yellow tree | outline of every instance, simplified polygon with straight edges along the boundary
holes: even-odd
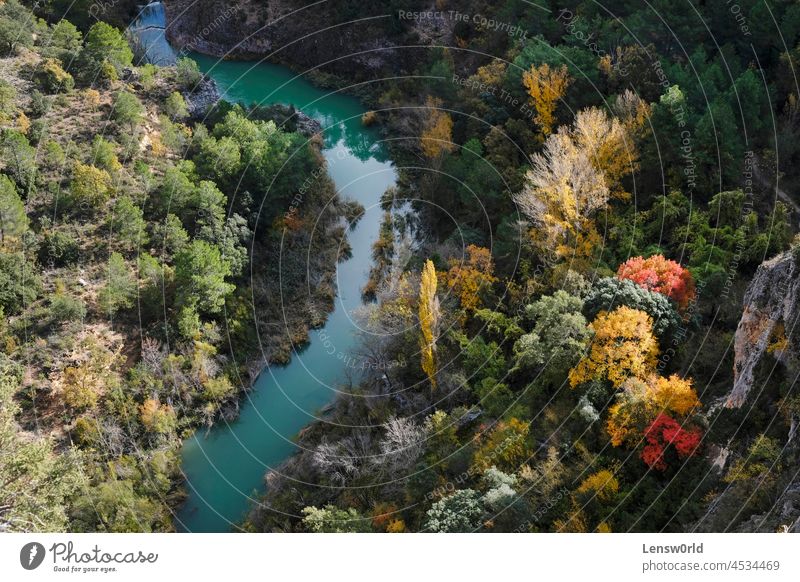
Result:
[[[420,343],[421,355],[421,366],[431,382],[432,388],[436,388],[436,366],[435,357],[438,325],[440,316],[438,299],[436,295],[437,287],[437,275],[432,260],[427,260],[422,270],[421,277],[419,299]]]
[[[532,155],[532,168],[528,171],[522,191],[514,197],[521,210],[535,225],[531,233],[535,243],[543,253],[553,254],[557,258],[581,258],[590,256],[600,239],[593,217],[607,206],[610,197],[623,198],[627,196],[619,181],[636,167],[637,153],[624,127],[617,119],[609,117],[602,109],[590,108],[578,113],[571,127],[561,129],[547,138],[542,152]]]
[[[459,297],[462,307],[469,310],[476,310],[480,304],[480,291],[497,280],[493,275],[494,266],[489,249],[471,244],[467,248],[468,257],[466,262],[453,259],[450,262],[451,267],[447,273],[446,279],[448,287],[454,291]]]
[[[585,382],[597,380],[608,380],[616,387],[620,386],[629,378],[645,378],[654,371],[659,351],[657,341],[652,331],[652,320],[648,314],[642,311],[622,306],[610,313],[601,311],[589,326],[594,334],[588,353],[569,373],[570,386],[574,387]]]
[[[444,153],[454,151],[455,145],[452,140],[452,133],[453,123],[450,115],[446,112],[440,109],[441,104],[440,100],[429,97],[427,101],[427,118],[425,119],[423,129],[420,140],[420,145],[425,156],[430,159],[437,159]]]
[[[558,68],[551,68],[547,63],[537,66],[531,65],[531,69],[523,74],[523,83],[528,93],[531,105],[536,111],[535,121],[541,128],[543,135],[547,136],[551,134],[555,119],[555,111],[559,100],[563,98],[567,88],[571,82],[565,64]]]

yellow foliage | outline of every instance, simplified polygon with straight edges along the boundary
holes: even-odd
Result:
[[[619,446],[625,443],[634,444],[640,440],[646,427],[661,413],[667,413],[673,416],[685,416],[701,405],[689,379],[683,379],[676,375],[665,378],[652,375],[644,380],[632,377],[626,381],[616,403],[610,407],[606,428],[613,446]]]
[[[468,257],[466,264],[455,259],[450,260],[451,267],[446,275],[447,286],[457,294],[463,307],[468,310],[476,310],[480,305],[479,291],[498,280],[493,275],[494,266],[489,249],[470,244],[467,248]]]
[[[404,521],[401,519],[396,519],[391,521],[387,526],[386,531],[388,533],[401,533],[405,532],[406,528]]]
[[[603,469],[587,477],[577,489],[578,493],[589,494],[594,495],[597,500],[601,502],[606,503],[613,500],[619,490],[619,483],[610,470]]]
[[[616,387],[621,386],[629,377],[646,378],[655,368],[659,351],[657,341],[652,332],[652,320],[649,315],[642,311],[622,306],[611,312],[600,312],[589,327],[595,333],[588,353],[569,373],[569,380],[572,387],[588,381],[607,379]]]
[[[436,389],[436,365],[435,358],[437,335],[437,330],[439,318],[439,303],[436,295],[437,287],[437,276],[432,260],[427,260],[421,274],[419,302],[421,365],[423,370],[427,375],[433,388]]]
[[[523,83],[527,90],[530,98],[530,102],[536,111],[535,121],[542,128],[542,133],[546,136],[551,134],[555,119],[554,115],[559,100],[563,98],[567,88],[571,82],[567,72],[567,68],[564,64],[559,69],[551,68],[547,63],[537,66],[532,65],[529,71],[523,73]]]
[[[527,439],[530,428],[530,424],[516,418],[512,418],[507,421],[500,421],[483,441],[474,456],[473,467],[479,474],[494,465],[502,471],[515,472],[529,460],[532,454],[528,445]]]
[[[24,111],[20,111],[18,115],[16,123],[16,127],[20,133],[27,135],[30,129],[31,123]]]
[[[598,533],[612,533],[612,530],[610,526],[607,522],[603,521],[597,526],[596,531]]]
[[[452,133],[453,123],[449,114],[438,108],[442,106],[440,100],[429,97],[427,101],[428,115],[424,125],[420,140],[420,145],[425,156],[430,159],[434,159],[439,157],[444,153],[454,151],[455,145],[452,141]]]

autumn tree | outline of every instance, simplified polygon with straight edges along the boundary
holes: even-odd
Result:
[[[140,419],[144,428],[150,432],[161,434],[167,434],[175,430],[176,422],[176,413],[172,406],[161,404],[157,399],[149,398],[144,401],[140,408]]]
[[[667,413],[674,417],[685,417],[701,405],[690,380],[673,375],[668,378],[652,375],[645,379],[630,378],[625,382],[614,405],[610,406],[606,427],[613,446],[619,446],[624,443],[635,445],[641,438],[646,427],[661,413]]]
[[[426,117],[423,124],[423,128],[420,140],[420,145],[425,156],[429,159],[437,159],[445,153],[449,153],[455,149],[455,145],[452,139],[452,134],[453,122],[450,116],[447,112],[440,109],[441,105],[441,101],[435,98],[429,97],[426,104]]]
[[[608,380],[616,387],[620,386],[630,377],[642,378],[654,371],[659,350],[657,341],[652,331],[652,319],[645,312],[622,306],[611,312],[601,312],[589,326],[594,334],[588,353],[569,373],[570,386],[574,387],[582,383],[597,380]]]
[[[471,244],[466,248],[468,257],[465,262],[452,258],[450,262],[450,268],[446,276],[446,284],[459,298],[461,305],[464,309],[473,311],[479,307],[481,301],[480,296],[481,291],[487,288],[498,279],[493,275],[494,267],[490,250],[486,248]]]
[[[563,98],[571,81],[565,64],[558,68],[552,67],[545,63],[538,66],[531,65],[530,70],[523,73],[523,84],[527,90],[531,105],[536,111],[536,123],[541,127],[542,133],[546,136],[551,134],[555,121],[555,111],[559,101]]]
[[[438,298],[436,294],[437,288],[437,275],[432,260],[427,260],[423,268],[421,275],[419,298],[420,343],[421,357],[421,366],[431,382],[432,387],[436,389],[436,365],[435,358],[440,312]]]
[[[697,428],[684,428],[668,414],[660,414],[644,431],[645,445],[641,453],[642,460],[650,467],[662,471],[668,467],[666,455],[669,450],[674,450],[677,455],[678,459],[684,459],[695,454],[700,444],[702,437],[702,432]]]
[[[628,279],[648,290],[660,293],[674,300],[681,311],[685,311],[688,306],[695,296],[695,286],[691,273],[676,262],[665,258],[663,255],[655,255],[646,259],[640,256],[631,258],[619,266],[617,276],[622,279]]]
[[[73,177],[71,185],[71,193],[74,203],[88,210],[92,210],[100,208],[108,201],[111,191],[111,177],[105,170],[78,162],[73,169]]]
[[[590,496],[601,502],[606,503],[613,501],[619,490],[619,482],[611,471],[607,469],[602,469],[590,475],[584,479],[578,488],[577,493]]]
[[[528,441],[528,437],[530,429],[530,424],[517,418],[511,418],[507,421],[498,421],[488,434],[481,434],[480,444],[474,456],[473,466],[477,471],[482,472],[494,466],[504,471],[515,472],[530,459],[532,453]]]

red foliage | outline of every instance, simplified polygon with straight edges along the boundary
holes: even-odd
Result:
[[[700,429],[683,429],[678,422],[668,415],[660,414],[647,428],[644,433],[646,444],[641,454],[642,460],[650,467],[662,471],[666,469],[667,465],[664,459],[665,450],[668,445],[673,445],[679,458],[685,458],[693,455],[699,447],[702,436]]]
[[[628,279],[646,289],[663,294],[673,299],[677,304],[680,310],[684,311],[695,295],[695,285],[690,272],[679,264],[660,255],[655,255],[646,259],[642,257],[633,257],[618,267],[617,276],[622,279]]]

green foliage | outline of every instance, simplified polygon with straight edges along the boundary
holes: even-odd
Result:
[[[39,438],[24,438],[18,433],[15,418],[20,409],[13,399],[22,379],[22,367],[8,359],[5,354],[0,354],[0,450],[0,482],[4,483],[0,491],[0,532],[64,532],[68,527],[66,508],[69,499],[82,484],[83,478],[79,468],[81,459],[74,451],[70,450],[63,454],[57,454],[50,440]]]
[[[24,205],[18,194],[14,184],[6,175],[0,175],[0,247],[6,243],[6,237],[18,237],[28,230],[28,219],[26,214]]]
[[[600,311],[612,311],[622,305],[645,312],[653,319],[653,331],[661,339],[669,338],[680,326],[680,317],[670,302],[664,295],[646,290],[630,280],[606,277],[598,280],[585,298],[584,312],[588,320],[593,320]]]
[[[102,21],[93,24],[87,33],[83,49],[79,56],[79,68],[82,79],[87,85],[99,80],[111,80],[117,78],[124,67],[131,67],[133,54],[123,35],[115,28]]]
[[[132,307],[137,287],[136,278],[122,256],[118,253],[112,253],[108,262],[106,283],[99,295],[99,301],[102,309],[109,315],[113,315],[120,310]]]
[[[78,261],[80,253],[80,249],[75,237],[68,234],[60,230],[45,230],[42,242],[40,246],[38,255],[40,263],[48,268],[57,267],[61,267],[73,264]]]
[[[525,314],[527,320],[532,322],[531,330],[520,338],[514,345],[514,371],[523,374],[532,381],[544,386],[556,386],[563,382],[566,372],[578,362],[591,336],[586,320],[582,314],[583,300],[559,289],[551,296],[544,296],[538,301],[526,307]]]
[[[194,89],[202,78],[202,75],[197,64],[193,59],[186,57],[178,59],[176,66],[177,80],[181,87],[185,89]]]
[[[187,105],[182,95],[177,91],[170,94],[165,101],[164,107],[166,113],[170,118],[177,119],[182,119],[188,116],[188,110]]]
[[[42,284],[38,269],[27,258],[22,252],[8,252],[0,251],[0,306],[6,315],[13,315],[17,313],[36,299],[41,291]]]
[[[177,290],[177,302],[179,306],[195,307],[201,313],[214,314],[220,312],[227,296],[234,290],[234,286],[224,280],[231,274],[229,263],[222,259],[219,249],[215,246],[204,241],[196,240],[188,244],[178,252],[175,258],[175,271]]]
[[[122,91],[117,94],[112,111],[112,116],[114,120],[120,124],[136,127],[140,121],[144,111],[144,107],[138,98],[133,94],[126,91]]]
[[[16,52],[19,47],[31,47],[33,43],[33,31],[34,19],[32,14],[16,0],[6,0],[0,7],[0,57],[8,56]]]
[[[0,138],[0,148],[2,152],[5,169],[14,180],[22,192],[26,194],[33,188],[37,172],[36,157],[36,150],[30,144],[24,134],[12,129],[4,129]]]
[[[39,86],[46,94],[63,93],[71,91],[74,87],[74,78],[62,68],[58,60],[50,58],[48,58],[41,61],[37,67],[34,78]]]
[[[142,208],[134,203],[134,202],[129,196],[123,196],[116,201],[109,222],[111,230],[125,249],[131,251],[138,249],[147,243],[149,239],[147,232],[147,226]]]

